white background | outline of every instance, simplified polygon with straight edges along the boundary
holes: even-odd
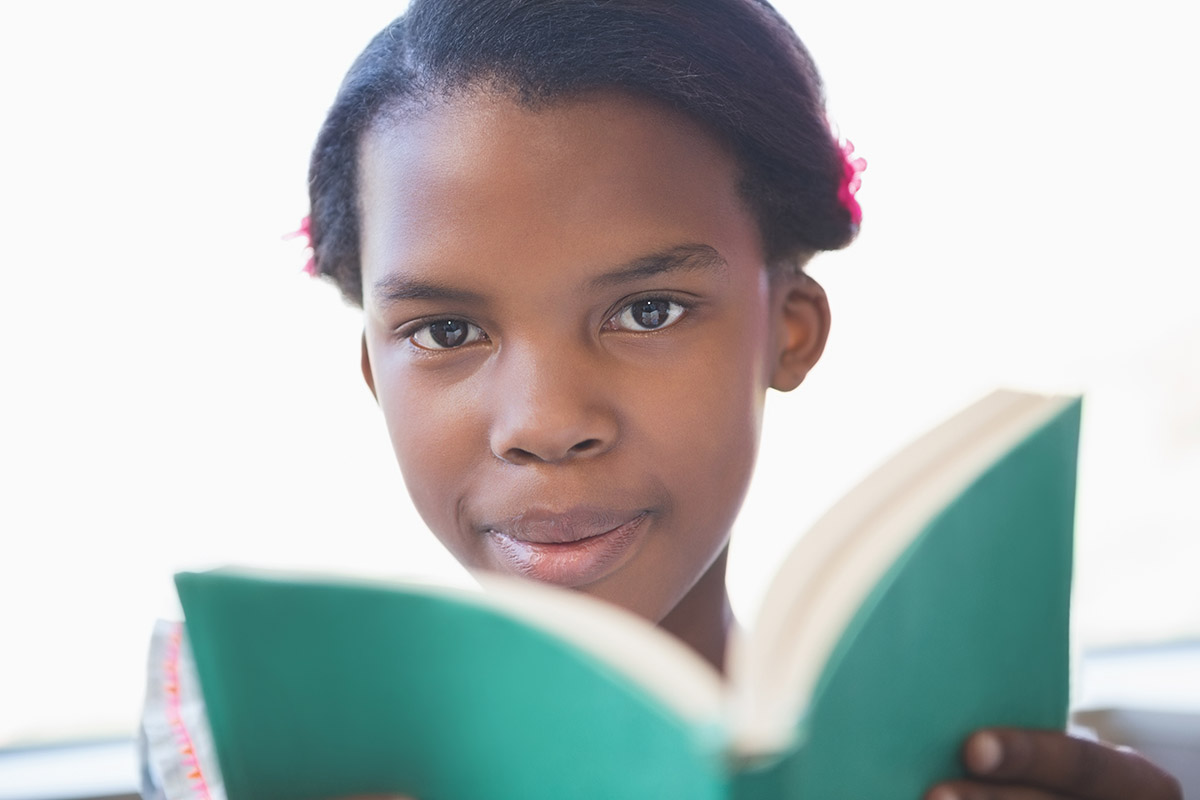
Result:
[[[0,13],[1,222],[6,263],[0,290],[3,398],[0,426],[0,745],[131,731],[136,722],[147,636],[154,617],[175,614],[171,572],[225,562],[446,575],[455,569],[410,511],[378,415],[358,375],[358,320],[331,288],[301,276],[301,246],[278,238],[305,214],[307,151],[344,70],[373,33],[400,11],[397,3],[159,3],[153,2],[7,4]],[[870,163],[860,197],[866,213],[862,237],[849,251],[819,257],[812,270],[830,292],[835,325],[825,359],[801,391],[771,400],[761,467],[736,536],[730,579],[739,613],[748,618],[782,550],[837,496],[904,441],[996,385],[1088,393],[1080,504],[1076,630],[1091,645],[1199,636],[1200,509],[1190,495],[1200,484],[1200,323],[1195,235],[1198,126],[1193,92],[1200,65],[1182,4],[1026,0],[993,6],[920,0],[907,3],[782,3],[825,74],[832,114]]]

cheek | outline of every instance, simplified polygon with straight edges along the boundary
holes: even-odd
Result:
[[[741,360],[728,358],[728,351],[707,349],[705,357],[678,362],[657,384],[659,390],[642,394],[646,410],[640,415],[628,441],[646,472],[668,488],[671,504],[656,537],[648,542],[641,559],[621,583],[599,590],[610,599],[651,620],[662,620],[696,584],[727,545],[729,534],[747,490],[757,454],[763,391],[756,381],[757,369],[749,368],[743,351]]]
[[[440,388],[418,370],[385,369],[382,380],[377,379],[376,390],[394,452],[408,491],[416,508],[429,528],[457,555],[461,548],[455,543],[457,524],[455,509],[471,473],[470,453],[484,437],[482,425],[468,393]]]
[[[705,376],[690,386],[685,405],[674,414],[675,437],[682,450],[678,455],[687,470],[688,481],[682,488],[688,492],[693,513],[709,518],[718,526],[731,524],[738,510],[756,459],[759,437],[763,394],[743,369],[716,370],[711,368],[699,374]]]
[[[662,464],[671,464],[672,482],[680,512],[723,534],[736,515],[747,487],[757,455],[766,386],[764,365],[765,329],[757,315],[747,315],[753,322],[746,324],[733,319],[728,325],[714,326],[714,335],[684,352],[660,382],[652,404],[640,421],[640,436],[654,443],[650,452],[663,453]]]

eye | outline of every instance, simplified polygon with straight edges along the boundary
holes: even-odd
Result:
[[[430,350],[443,350],[457,348],[486,338],[484,332],[477,326],[460,319],[445,319],[427,323],[408,336],[416,346]]]
[[[629,304],[610,320],[610,325],[615,329],[634,331],[645,331],[661,329],[675,323],[682,317],[686,310],[685,306],[666,298],[645,298]]]

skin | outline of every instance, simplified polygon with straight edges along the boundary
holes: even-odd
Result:
[[[616,93],[596,93],[533,111],[483,89],[460,93],[406,118],[383,121],[363,137],[360,153],[361,246],[364,293],[363,376],[380,405],[407,488],[428,527],[466,567],[550,580],[626,608],[668,630],[720,668],[732,619],[725,587],[725,559],[731,525],[743,499],[756,455],[766,389],[795,389],[820,357],[830,325],[825,293],[795,265],[766,265],[759,230],[738,191],[738,164],[727,148],[690,120],[650,102]],[[1133,754],[1051,732],[999,730],[978,733],[965,745],[964,760],[974,778],[932,788],[935,800],[1147,797],[1168,800],[1181,797],[1174,780]],[[596,536],[601,551],[562,558],[559,547],[513,543],[525,538]]]
[[[642,514],[635,541],[605,569],[562,583],[626,608],[678,635],[719,666],[730,620],[724,577],[726,545],[755,461],[765,392],[770,385],[791,389],[821,355],[829,314],[821,287],[803,276],[769,279],[757,226],[737,191],[737,165],[722,146],[687,120],[629,98],[609,96],[532,113],[496,95],[476,93],[367,136],[362,147],[363,270],[365,291],[364,375],[380,403],[407,487],[422,517],[447,548],[468,568],[522,574],[488,533],[496,522],[531,515],[556,519],[578,508],[614,509],[614,523]],[[622,317],[633,301],[665,303],[669,322],[649,330]],[[462,346],[435,351],[428,325],[453,319],[472,332]],[[645,274],[654,257],[674,252],[673,269]]]

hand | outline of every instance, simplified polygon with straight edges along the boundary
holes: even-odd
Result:
[[[926,800],[1056,800],[1060,798],[1078,798],[1082,800],[1182,800],[1182,790],[1176,779],[1133,751],[1083,739],[1056,732],[1000,728],[978,731],[966,740],[963,751],[963,761],[972,778],[938,784],[926,796]]]

